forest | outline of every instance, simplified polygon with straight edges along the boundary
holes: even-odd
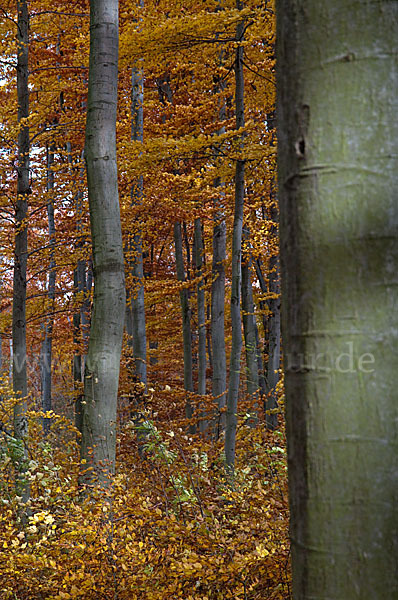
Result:
[[[398,210],[392,194],[396,180],[396,73],[397,5],[389,3],[321,0],[173,0],[0,0],[0,255],[0,600],[225,600],[391,599],[397,594],[396,435],[397,414],[395,353],[398,349],[396,271]]]

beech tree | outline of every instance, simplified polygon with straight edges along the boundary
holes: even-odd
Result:
[[[180,288],[180,300],[182,316],[183,343],[184,361],[184,388],[187,393],[185,409],[187,419],[192,419],[193,413],[189,393],[194,391],[193,382],[192,355],[192,340],[190,320],[190,309],[188,291],[186,288]],[[179,282],[184,283],[186,279],[183,257],[182,240],[181,223],[177,221],[174,225],[174,234],[175,254],[177,278]],[[194,425],[190,424],[189,428],[191,432],[195,431]]]
[[[42,405],[43,411],[50,411],[52,408],[52,375],[51,371],[54,316],[54,309],[56,276],[55,249],[55,230],[54,207],[54,199],[53,195],[54,187],[54,174],[53,170],[54,156],[54,149],[52,145],[46,149],[47,163],[47,191],[49,195],[47,206],[50,258],[48,278],[48,315],[46,319],[42,349],[41,381],[42,389]],[[44,431],[48,432],[49,426],[49,422],[46,418],[44,421]]]
[[[204,253],[202,233],[202,224],[200,218],[196,218],[194,224],[194,251],[196,271],[196,275],[199,280],[197,286],[197,307],[198,329],[198,395],[206,395],[206,332],[205,323],[206,319],[205,304],[205,294],[203,276],[203,257]],[[205,431],[207,427],[205,417],[202,413],[199,430]]]
[[[81,452],[82,464],[81,481],[85,483],[105,482],[114,469],[116,440],[116,414],[119,371],[125,309],[125,290],[123,253],[118,192],[116,149],[116,125],[118,62],[118,0],[93,0],[90,4],[90,51],[85,153],[89,199],[93,255],[94,281],[94,302],[84,380],[84,402],[82,406],[82,433]]]
[[[130,261],[131,273],[133,277],[133,288],[129,295],[129,302],[127,308],[127,329],[131,339],[135,364],[135,374],[137,378],[144,386],[145,392],[147,381],[146,324],[145,311],[144,282],[142,243],[142,229],[140,223],[138,223],[129,248],[132,254]],[[143,71],[136,64],[132,70],[131,83],[132,87],[131,96],[131,137],[134,142],[143,143],[143,118],[144,84]],[[141,173],[131,188],[132,205],[141,205],[143,198],[143,177]],[[142,11],[144,5],[143,0],[139,1],[139,6]]]
[[[242,244],[243,215],[245,188],[245,161],[241,153],[243,149],[241,143],[238,150],[239,155],[236,161],[235,180],[235,200],[233,230],[232,251],[231,311],[232,331],[232,343],[230,359],[229,384],[227,403],[225,441],[224,449],[226,466],[228,474],[232,476],[234,472],[237,419],[237,411],[240,376],[240,367],[242,342],[240,302],[241,298],[241,266]],[[244,20],[237,25],[236,35],[237,45],[235,57],[235,95],[236,127],[237,131],[245,126],[244,105],[244,84],[243,61],[244,49],[242,44],[244,35]],[[237,0],[237,8],[242,9],[244,4]]]
[[[397,547],[396,459],[398,324],[396,266],[398,262],[396,185],[398,133],[395,102],[397,85],[396,54],[398,3],[313,0],[281,0],[277,1],[279,179],[284,363],[285,367],[293,581],[294,600],[321,598],[365,599],[370,598],[396,599],[398,585],[396,565]]]
[[[14,407],[14,436],[20,443],[18,456],[15,460],[17,475],[17,492],[25,502],[29,497],[29,486],[24,476],[26,458],[27,458],[26,442],[28,430],[28,424],[26,415],[27,407],[26,397],[28,392],[27,378],[26,329],[26,282],[28,241],[27,230],[28,198],[30,191],[29,175],[30,157],[30,138],[28,122],[29,112],[28,61],[29,53],[29,14],[27,0],[17,2],[18,17],[17,26],[17,82],[18,122],[19,126],[18,141],[17,196],[15,216],[15,235],[14,258],[12,328],[13,354],[13,390],[22,400]]]
[[[242,316],[244,335],[246,362],[247,392],[251,401],[254,402],[255,410],[251,412],[250,425],[255,426],[257,419],[257,406],[259,387],[258,343],[258,334],[255,314],[254,309],[253,293],[251,279],[251,261],[249,251],[242,261],[241,271]],[[249,237],[249,231],[247,227],[243,227],[243,238],[245,242]]]
[[[225,196],[225,183],[218,176],[213,183],[218,192],[215,202],[216,212],[214,218],[212,241],[212,273],[211,296],[211,337],[212,359],[212,393],[217,403],[216,417],[214,425],[214,436],[216,440],[225,429],[226,416],[224,411],[226,404],[227,371],[225,341],[225,271],[226,249],[226,224],[223,203]],[[221,135],[225,134],[226,103],[223,97],[218,104],[217,118],[222,124],[217,133]],[[220,72],[217,78],[215,93],[222,92],[226,86]],[[219,67],[222,67],[225,59],[225,49],[221,43],[218,57]],[[217,7],[221,10],[221,5],[219,1]]]

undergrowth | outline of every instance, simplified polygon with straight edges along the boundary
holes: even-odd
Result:
[[[118,441],[118,465],[111,489],[91,496],[90,500],[80,501],[77,480],[79,465],[77,431],[64,417],[46,413],[51,425],[49,434],[44,438],[42,430],[43,413],[33,410],[29,413],[30,431],[26,477],[30,481],[31,497],[28,507],[21,507],[20,499],[15,495],[12,452],[15,452],[11,416],[15,399],[3,383],[0,410],[0,597],[5,600],[64,600],[74,598],[89,600],[165,600],[179,598],[186,600],[286,600],[290,597],[286,460],[284,431],[268,432],[261,425],[254,429],[244,425],[238,430],[236,475],[233,488],[225,482],[222,455],[222,442],[215,444],[189,435],[176,423],[163,427],[147,414],[138,426],[131,420],[120,425]],[[27,523],[23,527],[20,519],[22,509],[27,513]],[[140,456],[137,440],[142,444]]]

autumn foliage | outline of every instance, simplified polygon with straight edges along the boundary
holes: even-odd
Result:
[[[29,399],[29,436],[25,475],[30,485],[30,504],[24,508],[15,492],[13,464],[24,448],[13,436],[12,409],[17,402],[7,376],[10,355],[14,210],[17,174],[15,164],[18,129],[15,69],[15,5],[8,0],[1,7],[0,109],[2,145],[0,156],[1,324],[3,372],[0,393],[0,598],[24,600],[100,599],[157,600],[180,598],[187,600],[282,600],[290,597],[287,495],[282,381],[278,383],[278,428],[273,432],[265,429],[264,398],[255,401],[247,395],[244,359],[239,396],[236,473],[233,487],[225,478],[222,438],[214,439],[208,432],[188,434],[189,427],[210,419],[215,407],[209,382],[206,396],[189,395],[195,413],[191,422],[186,419],[179,291],[187,288],[191,309],[194,357],[197,350],[197,317],[194,296],[198,280],[204,281],[208,348],[207,380],[211,380],[210,318],[211,270],[213,224],[221,209],[227,225],[226,298],[229,292],[235,161],[241,154],[240,137],[244,132],[247,181],[244,220],[250,233],[243,248],[244,260],[259,261],[266,282],[278,245],[274,185],[275,175],[274,90],[274,14],[272,1],[260,6],[250,0],[240,12],[232,2],[169,2],[149,0],[144,7],[127,0],[120,1],[119,112],[117,126],[119,185],[126,266],[132,261],[130,240],[138,230],[142,236],[148,357],[148,390],[146,394],[134,375],[131,341],[126,333],[122,356],[117,429],[117,471],[111,488],[82,499],[78,484],[80,435],[74,424],[74,406],[83,386],[71,365],[86,352],[92,293],[92,274],[86,179],[83,156],[89,37],[88,0],[29,1],[30,21],[29,63],[31,164],[28,227],[29,242],[27,308]],[[233,59],[236,23],[245,19],[246,124],[243,132],[234,127]],[[53,319],[52,412],[42,413],[40,358],[45,326],[50,315]],[[131,140],[131,68],[144,72],[144,143]],[[267,361],[267,323],[271,293],[263,290],[252,267],[253,294],[262,356]],[[173,224],[182,222],[186,282],[177,282],[173,241]],[[200,276],[196,273],[193,252],[194,221],[201,217],[205,260]],[[54,206],[56,226],[55,244],[49,243],[47,204]],[[48,300],[47,281],[51,259],[56,269],[55,299]],[[132,190],[141,176],[143,181],[143,202],[132,205]],[[126,267],[126,287],[133,298],[138,284]],[[231,337],[229,312],[226,307],[226,343],[228,356]],[[83,269],[85,285],[75,286],[78,268]],[[249,418],[254,409],[258,415],[257,427],[252,427]],[[43,433],[43,418],[49,426],[48,434]],[[198,370],[194,358],[194,385]],[[222,182],[222,195],[215,182]]]
[[[45,440],[41,433],[41,413],[31,410],[30,415],[32,438],[27,476],[31,482],[32,496],[28,525],[22,530],[18,525],[19,506],[13,490],[11,454],[17,451],[10,442],[2,448],[1,463],[2,480],[0,569],[2,574],[1,597],[25,599],[112,598],[140,599],[182,598],[186,599],[253,598],[287,598],[289,594],[286,469],[283,431],[269,435],[262,429],[252,430],[242,425],[239,434],[239,464],[234,491],[226,485],[219,447],[207,445],[188,438],[174,420],[161,429],[150,418],[142,425],[146,433],[146,459],[141,461],[137,452],[136,427],[127,420],[119,434],[119,468],[111,491],[86,503],[79,502],[77,485],[78,457],[74,429],[64,417],[51,416],[51,432]],[[2,417],[13,401],[4,384]]]

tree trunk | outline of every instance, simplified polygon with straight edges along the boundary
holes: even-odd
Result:
[[[82,432],[82,403],[84,399],[81,388],[81,384],[83,380],[83,367],[84,357],[82,354],[82,339],[86,330],[88,325],[87,318],[87,314],[85,309],[86,299],[82,301],[79,299],[82,303],[78,312],[74,313],[73,317],[74,333],[74,342],[77,349],[80,344],[80,349],[75,353],[73,361],[73,375],[75,386],[75,425],[78,431]],[[74,291],[80,296],[87,297],[86,274],[86,261],[79,259],[76,267],[74,271]]]
[[[196,266],[196,276],[199,280],[197,287],[197,304],[198,326],[198,395],[206,395],[206,322],[205,299],[205,294],[203,276],[203,250],[202,227],[200,218],[196,218],[194,223],[195,233],[194,239]],[[200,431],[204,432],[207,428],[205,415],[201,414],[201,419],[199,425]]]
[[[117,395],[124,320],[125,296],[124,265],[118,193],[116,141],[117,78],[118,74],[118,0],[92,0],[90,7],[90,45],[89,82],[85,154],[87,169],[94,272],[94,301],[88,350],[85,367],[84,388],[85,399],[82,409],[82,432],[81,455],[83,462],[80,477],[82,483],[107,485],[115,465]]]
[[[258,338],[257,326],[255,318],[253,296],[250,271],[251,263],[249,252],[242,262],[241,271],[242,308],[245,348],[246,363],[247,383],[247,391],[250,399],[254,405],[249,422],[250,426],[255,426],[257,421],[259,381],[258,358],[258,346],[257,342]],[[245,226],[243,234],[246,241],[249,237],[249,231]]]
[[[194,391],[193,385],[192,366],[192,345],[191,334],[190,309],[187,288],[180,289],[180,300],[182,315],[183,341],[184,369],[184,388],[187,392],[186,405],[186,415],[187,419],[192,419],[193,411],[189,394]],[[177,276],[178,281],[185,282],[185,273],[183,257],[181,223],[177,222],[174,225],[174,233],[175,253]],[[195,427],[192,423],[189,428],[191,433],[195,433]]]
[[[222,432],[225,431],[226,415],[225,411],[227,383],[227,361],[225,353],[225,264],[227,252],[227,229],[225,221],[223,202],[225,197],[224,184],[218,176],[214,182],[214,187],[219,191],[219,198],[215,201],[216,209],[214,217],[213,234],[213,251],[211,297],[211,332],[212,354],[212,393],[217,402],[217,411],[214,426],[214,438],[217,440]],[[222,98],[217,117],[220,122],[225,121],[225,103]],[[215,89],[216,93],[224,90],[225,84],[221,78],[217,82]],[[224,49],[222,45],[218,57],[221,66],[224,61]],[[220,136],[226,131],[223,125],[217,132]],[[221,10],[219,1],[217,10]]]
[[[141,226],[138,222],[136,231],[133,236],[131,243],[129,264],[133,278],[134,288],[130,293],[130,301],[127,312],[127,318],[131,320],[128,327],[131,331],[136,378],[144,385],[143,393],[146,391],[147,379],[146,324],[144,294],[144,279],[142,245],[142,231]],[[143,143],[143,96],[144,92],[142,71],[137,68],[132,68],[132,93],[131,98],[132,140]],[[142,203],[143,193],[143,179],[142,174],[133,186],[131,194],[133,205],[138,205]]]
[[[53,169],[54,157],[54,147],[47,148],[47,192],[49,195],[47,206],[49,236],[50,256],[47,297],[48,297],[48,314],[46,318],[44,339],[42,346],[42,375],[41,379],[42,385],[42,409],[46,412],[52,410],[52,374],[51,370],[52,360],[52,343],[54,316],[55,291],[56,275],[55,248],[55,234],[54,201],[53,195],[54,185],[54,173]],[[44,433],[48,433],[50,423],[49,419],[44,419],[43,423]]]
[[[256,322],[255,334],[256,332],[257,355],[258,376],[259,380],[259,387],[261,398],[265,398],[266,392],[266,383],[264,369],[263,355],[262,354],[258,328],[257,324]]]
[[[214,438],[217,440],[222,432],[225,431],[226,419],[225,407],[226,403],[227,372],[225,342],[225,272],[226,250],[226,226],[223,205],[225,195],[224,190],[224,184],[218,176],[213,184],[220,194],[216,201],[212,241],[213,247],[211,295],[211,330],[212,352],[212,394],[217,402],[217,410],[214,428]],[[225,119],[226,113],[225,103],[222,98],[217,117],[222,123]],[[225,84],[221,78],[216,85],[216,93],[223,91]],[[220,47],[219,62],[223,65],[224,48]],[[226,132],[223,125],[218,131],[219,136]],[[219,1],[217,9],[221,9]]]
[[[396,599],[398,590],[397,471],[398,304],[397,286],[398,242],[397,165],[396,56],[398,9],[397,2],[356,2],[348,0],[281,0],[277,1],[278,76],[278,174],[279,182],[284,355],[294,599]]]
[[[241,280],[241,256],[244,196],[245,192],[244,183],[245,160],[240,156],[236,161],[235,182],[235,200],[232,247],[232,268],[231,301],[232,343],[230,361],[229,383],[226,418],[225,453],[226,470],[230,478],[234,476],[235,460],[235,452],[237,421],[237,411],[240,377],[240,366],[242,339],[241,330],[240,296]],[[235,95],[236,117],[236,129],[244,128],[244,85],[243,62],[243,45],[239,44],[236,49],[235,66]],[[244,30],[244,21],[237,25],[236,38],[238,43],[243,42]],[[244,4],[237,0],[237,7],[240,11]],[[243,152],[243,134],[239,152]]]
[[[226,415],[224,410],[226,403],[226,382],[227,376],[226,367],[225,334],[224,312],[225,308],[225,270],[226,248],[226,224],[222,214],[216,215],[216,222],[213,229],[213,249],[212,272],[211,301],[211,325],[212,347],[213,366],[212,385],[212,392],[213,396],[217,401],[218,408],[214,434],[216,440],[225,429],[225,425]]]
[[[270,313],[268,319],[268,355],[265,410],[266,412],[266,422],[267,428],[272,430],[276,428],[278,423],[277,415],[274,411],[278,408],[278,401],[276,387],[279,380],[280,354],[280,297],[279,274],[279,260],[278,256],[273,256],[270,261],[269,284],[270,300],[269,298],[268,305]]]
[[[89,324],[89,312],[90,302],[89,293],[86,276],[86,261],[79,257],[73,274],[74,290],[74,294],[78,296],[80,305],[79,310],[74,313],[73,318],[73,341],[75,349],[75,353],[73,359],[73,374],[75,398],[75,426],[81,434],[82,431],[82,403],[84,400],[84,395],[82,391],[83,374],[85,357],[82,353],[82,340],[87,341]],[[82,206],[83,196],[80,186],[75,196],[76,214],[76,238],[75,247],[78,252],[83,248],[85,242],[83,234],[82,214]],[[66,144],[69,168],[72,176],[73,171],[72,148],[71,144],[68,140]],[[79,168],[81,186],[84,178],[84,169],[81,165]],[[81,157],[82,163],[84,158],[84,150]]]
[[[17,197],[15,219],[16,224],[13,284],[12,334],[13,348],[13,387],[15,394],[22,400],[14,407],[14,435],[18,443],[18,450],[14,459],[14,463],[16,471],[16,494],[21,497],[24,504],[28,500],[30,492],[29,485],[24,476],[27,456],[26,443],[28,432],[28,424],[26,415],[27,407],[27,380],[26,327],[26,278],[28,241],[27,236],[28,196],[30,192],[29,177],[29,157],[30,147],[29,130],[26,120],[29,115],[28,58],[29,32],[29,23],[28,6],[26,0],[19,0],[17,4],[18,17],[17,32],[17,89],[19,133],[18,140]]]
[[[262,323],[264,332],[263,347],[263,352],[260,351],[260,341],[258,336],[257,342],[259,350],[258,355],[259,381],[262,397],[264,400],[264,411],[266,414],[266,399],[267,389],[265,363],[265,355],[268,355],[269,346],[268,323],[268,318],[266,314],[267,308],[267,304],[265,300],[259,300],[259,308],[261,312]],[[258,281],[263,295],[267,295],[267,286],[262,271],[262,264],[260,259],[257,259],[254,264]],[[258,328],[257,330],[257,336],[258,334]]]
[[[208,363],[211,370],[213,369],[212,347],[211,346],[211,328],[207,327],[206,327],[206,343],[208,359]],[[207,301],[206,306],[206,319],[208,323],[211,321],[211,302]]]

